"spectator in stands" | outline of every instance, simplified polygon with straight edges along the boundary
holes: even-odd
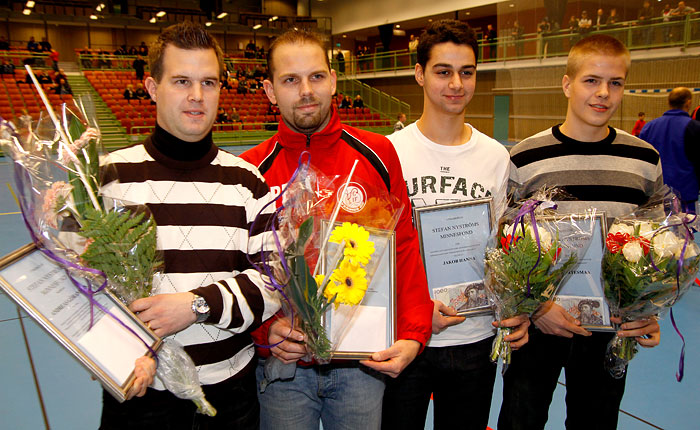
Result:
[[[247,94],[248,92],[248,86],[247,79],[245,75],[242,75],[238,83],[237,92],[237,94]]]
[[[114,55],[121,56],[128,55],[128,52],[126,48],[126,45],[121,45],[118,49],[114,51]]]
[[[348,109],[352,107],[352,100],[350,96],[348,95],[346,95],[342,102],[340,106],[341,109]]]
[[[0,50],[2,50],[6,51],[10,50],[10,46],[5,36],[0,36]]]
[[[364,102],[360,94],[357,94],[353,102],[353,108],[364,108]]]
[[[524,52],[524,44],[523,40],[524,28],[519,22],[518,19],[514,21],[513,29],[511,35],[514,41],[516,52],[516,57],[522,57]]]
[[[150,96],[143,86],[143,83],[139,82],[136,87],[135,94],[138,99],[143,99],[145,100],[150,99]]]
[[[230,116],[231,122],[238,123],[242,122],[241,121],[240,115],[238,113],[235,107],[232,107],[231,113]]]
[[[27,43],[26,49],[29,51],[34,52],[39,52],[39,45],[35,40],[34,35],[33,37],[32,35]]]
[[[128,55],[132,55],[134,56],[138,54],[138,51],[136,47],[132,45],[132,46],[129,47],[128,51]]]
[[[0,74],[5,74],[14,75],[15,68],[14,64],[13,64],[6,59],[5,58],[2,62],[2,66],[0,66]]]
[[[684,23],[686,15],[696,12],[694,8],[686,5],[685,1],[679,1],[677,7],[671,11],[671,15],[675,20],[680,22],[674,25],[673,32],[675,36],[675,40],[682,40],[683,36],[685,23]]]
[[[337,51],[336,58],[338,66],[338,72],[345,74],[345,58],[343,53],[340,49]]]
[[[50,52],[52,48],[52,47],[51,43],[47,40],[47,37],[42,37],[42,41],[40,42],[39,43],[39,50],[42,52]]]
[[[592,27],[592,22],[588,15],[586,10],[582,10],[581,17],[578,21],[579,32],[583,37],[587,36],[590,32]]]
[[[67,77],[65,73],[64,69],[59,69],[57,73],[56,73],[54,77],[54,81],[55,83],[59,83],[60,80],[63,79],[66,81],[67,81]]]
[[[489,49],[489,58],[494,61],[497,57],[498,46],[497,45],[497,32],[491,23],[487,25],[487,30],[485,34],[485,42],[488,43]]]
[[[616,25],[618,23],[619,19],[616,12],[616,8],[612,8],[606,22],[607,27],[612,27]]]
[[[69,84],[66,79],[61,78],[58,83],[54,88],[54,92],[57,94],[62,95],[72,95],[73,93],[71,88]]]
[[[141,56],[142,55],[138,55],[136,59],[133,61],[132,66],[134,68],[136,75],[137,79],[142,81],[144,79],[146,62]]]
[[[416,65],[415,64],[417,60],[417,47],[419,42],[419,38],[418,38],[413,34],[411,34],[409,38],[408,47],[410,62],[411,67]]]
[[[142,41],[138,48],[137,53],[137,55],[146,56],[148,55],[148,48],[145,42],[146,41]]]
[[[638,12],[638,18],[637,25],[643,26],[647,26],[651,24],[654,13],[649,1],[644,1],[643,6]],[[644,45],[651,45],[653,38],[653,28],[646,28],[642,30],[642,37]]]
[[[670,92],[668,98],[669,109],[662,116],[651,121],[645,125],[639,137],[652,145],[659,153],[661,160],[663,176],[663,182],[680,193],[682,210],[688,213],[696,213],[696,207],[699,191],[698,173],[700,173],[700,148],[698,144],[700,140],[700,122],[693,120],[689,114],[692,102],[692,92],[686,87],[677,87]]]
[[[253,40],[249,40],[248,44],[246,46],[244,56],[249,59],[254,59],[256,56],[256,46]]]
[[[92,60],[92,53],[91,49],[87,46],[86,45],[82,51],[80,51],[80,60],[83,68],[87,68],[88,69],[93,67]]]
[[[53,49],[52,48],[49,52],[49,57],[52,61],[52,69],[56,72],[58,72],[59,68],[58,69],[59,58],[59,54],[57,50]]]
[[[219,106],[217,111],[217,115],[216,122],[219,123],[227,123],[231,122],[229,116],[224,109],[223,106]]]
[[[36,70],[35,73],[37,79],[40,84],[51,84],[53,83],[51,79],[48,75],[44,74],[44,72],[40,70]]]
[[[663,9],[661,14],[662,18],[662,22],[664,23],[663,32],[663,39],[664,43],[670,42],[673,36],[671,27],[669,23],[673,9],[671,9],[670,5],[666,4]]]
[[[603,26],[605,25],[607,18],[605,17],[604,12],[602,8],[597,9],[597,14],[595,23],[595,27],[596,31],[600,31]]]
[[[646,123],[645,118],[645,113],[643,112],[639,112],[638,115],[638,119],[635,123],[631,133],[638,138],[643,128]]]
[[[128,84],[123,94],[124,99],[129,100],[133,100],[137,99],[137,97],[134,89],[132,84]]]
[[[397,116],[397,121],[394,125],[394,132],[401,130],[405,127],[406,117],[407,116],[403,113],[399,113]]]

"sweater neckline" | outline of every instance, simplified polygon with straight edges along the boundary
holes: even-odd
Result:
[[[559,124],[552,127],[552,133],[555,138],[561,142],[565,144],[580,145],[607,145],[612,144],[616,137],[616,130],[612,127],[608,125],[608,135],[603,139],[599,141],[589,142],[580,141],[567,136],[561,132],[560,128],[562,124]]]
[[[150,155],[157,161],[169,167],[180,169],[196,169],[208,164],[215,158],[218,148],[214,145],[211,130],[202,140],[195,142],[190,142],[184,141],[176,137],[164,129],[156,123],[155,131],[144,144]]]

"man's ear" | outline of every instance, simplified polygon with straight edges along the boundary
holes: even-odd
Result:
[[[562,79],[562,88],[565,95],[568,99],[570,96],[570,90],[571,80],[569,76],[568,75],[564,75]]]
[[[415,63],[415,79],[416,81],[421,87],[424,86],[424,72],[422,67],[419,63]]]
[[[144,84],[144,85],[150,96],[153,101],[157,103],[156,96],[157,82],[150,76],[145,79]]]
[[[272,104],[276,104],[277,103],[276,98],[274,92],[274,88],[273,84],[270,80],[266,79],[263,82],[263,87],[266,94],[269,100]]]

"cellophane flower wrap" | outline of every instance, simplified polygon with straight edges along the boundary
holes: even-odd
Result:
[[[542,303],[553,299],[559,287],[577,265],[585,252],[592,236],[594,221],[594,211],[583,214],[558,213],[553,198],[561,192],[555,189],[537,191],[531,198],[521,201],[513,208],[509,208],[501,218],[485,252],[484,267],[486,292],[493,306],[496,320],[503,320],[522,314],[532,315]],[[512,333],[512,328],[498,328],[492,347],[491,360],[495,362],[501,357],[504,373],[511,361],[511,344],[504,338]]]
[[[92,102],[89,96],[81,96],[71,105],[64,103],[58,113],[52,111],[53,117],[43,110],[37,123],[19,130],[10,122],[0,120],[0,139],[4,153],[12,159],[14,168],[14,180],[21,211],[30,235],[40,250],[65,269],[79,290],[88,297],[93,307],[98,305],[92,297],[107,288],[127,305],[137,299],[150,296],[154,280],[159,274],[163,264],[162,253],[157,250],[155,221],[146,206],[106,198],[100,195],[100,158],[104,153]],[[192,399],[203,413],[214,415],[215,411],[204,398],[193,362],[177,342],[165,340],[157,353],[144,341],[150,352],[158,361],[157,374],[167,388],[180,398]],[[112,319],[118,317],[106,312]]]
[[[630,215],[616,218],[610,227],[606,239],[606,247],[602,263],[604,290],[612,315],[620,317],[623,323],[642,319],[655,318],[677,303],[694,282],[698,274],[700,250],[693,240],[693,232],[697,227],[696,215],[681,213],[679,200],[667,187],[650,199],[649,203],[640,207]],[[637,341],[633,338],[616,336],[608,344],[605,366],[613,377],[622,378],[626,372],[627,365],[637,352]],[[677,377],[681,381],[683,374],[683,351]]]
[[[380,191],[369,184],[358,184],[352,176],[352,170],[344,176],[339,175],[329,178],[311,164],[309,153],[302,153],[297,170],[277,198],[282,201],[268,227],[273,230],[279,248],[263,257],[263,270],[271,279],[271,287],[280,290],[283,296],[283,311],[305,335],[305,342],[311,358],[320,363],[326,363],[333,357],[333,353],[355,311],[365,296],[384,253],[389,247],[390,239],[403,208],[402,203],[385,191]],[[334,324],[333,333],[328,333],[324,320],[331,311],[343,315],[344,324]],[[373,197],[357,200],[357,192]]]

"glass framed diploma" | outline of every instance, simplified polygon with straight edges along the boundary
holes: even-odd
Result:
[[[583,328],[592,331],[615,331],[610,321],[610,311],[604,295],[601,273],[601,263],[605,244],[604,239],[607,235],[605,212],[596,212],[594,228],[589,245],[578,266],[569,273],[569,277],[560,287],[554,299],[555,303],[559,304],[571,315],[580,321]]]
[[[370,232],[369,240],[374,242],[375,249],[383,249],[374,268],[365,294],[360,304],[353,307],[341,304],[337,308],[332,304],[324,316],[323,323],[333,348],[332,358],[349,359],[367,359],[375,352],[387,349],[396,342],[396,249],[394,232],[386,230],[364,227]],[[322,273],[328,269],[326,261],[322,261]]]
[[[478,273],[471,263],[479,259],[483,260],[485,250],[493,222],[492,198],[481,199],[414,208],[414,218],[419,236],[420,250],[427,277],[431,298],[438,300],[455,309],[459,315],[466,316],[482,315],[492,313],[485,290],[482,273]]]
[[[64,269],[49,259],[32,243],[24,246],[0,259],[0,288],[84,366],[120,402],[124,401],[134,379],[134,364],[136,359],[149,353],[146,343],[156,352],[160,346],[162,340],[149,329],[114,296],[108,292],[95,294],[93,298],[113,316],[108,315],[96,306],[91,306],[89,300],[71,282]]]

